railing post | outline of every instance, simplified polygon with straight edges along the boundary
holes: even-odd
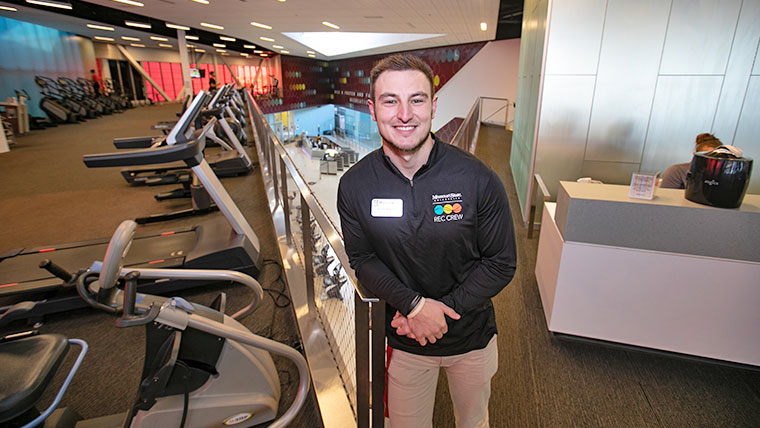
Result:
[[[289,247],[291,244],[291,227],[290,218],[288,190],[287,173],[285,164],[283,159],[281,157],[280,162],[280,166],[282,187],[282,191],[283,199],[282,197],[283,210],[285,225],[286,242]]]
[[[386,308],[385,301],[381,300],[371,304],[371,367],[372,374],[371,387],[372,428],[380,428],[384,427],[384,415],[385,411],[383,402],[385,386],[385,312]]]
[[[355,293],[355,322],[356,370],[356,398],[357,428],[370,428],[369,412],[370,402],[370,363],[369,328],[369,303],[364,302],[359,295],[359,293]]]
[[[305,278],[306,278],[307,306],[310,312],[315,308],[314,275],[312,247],[313,246],[311,232],[311,214],[305,198],[301,195],[302,232],[304,249],[303,247]]]
[[[274,192],[275,207],[280,204],[280,198],[279,179],[277,171],[279,164],[277,161],[279,157],[278,152],[275,148],[273,143],[272,145],[270,164],[270,175],[272,180]]]

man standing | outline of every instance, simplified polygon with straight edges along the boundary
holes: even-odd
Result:
[[[209,91],[215,91],[217,86],[217,85],[214,72],[210,72],[209,75]]]
[[[496,325],[492,298],[510,282],[516,270],[516,255],[512,220],[504,188],[496,173],[470,154],[436,139],[430,132],[437,102],[434,96],[433,74],[429,66],[416,56],[394,55],[381,60],[372,70],[369,109],[382,137],[382,147],[369,154],[345,173],[340,182],[338,204],[343,236],[352,268],[365,287],[387,302],[388,374],[388,409],[392,428],[431,428],[436,385],[440,366],[446,368],[457,427],[487,427],[491,379],[497,368]]]
[[[93,83],[93,88],[96,96],[100,94],[102,85],[101,84],[101,80],[99,76],[96,73],[94,69],[90,69],[91,76],[91,80]]]

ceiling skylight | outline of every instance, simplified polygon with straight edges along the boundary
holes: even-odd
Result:
[[[397,33],[374,33],[352,32],[293,32],[283,34],[320,53],[326,56],[334,56],[414,41],[427,39],[446,35],[441,34]]]

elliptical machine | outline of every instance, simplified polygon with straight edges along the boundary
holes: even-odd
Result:
[[[91,306],[121,316],[117,321],[117,327],[146,326],[146,353],[138,398],[128,412],[84,421],[71,409],[55,409],[84,357],[86,342],[57,335],[41,335],[0,343],[0,381],[5,391],[0,396],[0,425],[32,427],[44,422],[48,428],[196,427],[252,426],[275,419],[280,393],[279,377],[269,352],[280,355],[294,362],[299,371],[299,388],[293,403],[270,427],[285,427],[303,407],[310,383],[308,366],[303,356],[292,348],[252,333],[236,320],[252,312],[263,296],[263,290],[256,280],[239,272],[204,270],[122,269],[123,263],[137,225],[129,219],[121,224],[111,239],[103,262],[95,262],[91,268],[78,276],[77,290]],[[186,278],[237,282],[252,288],[253,298],[250,304],[232,316],[224,315],[226,297],[222,292],[210,307],[193,304],[181,298],[168,298],[136,293],[138,277],[149,278]],[[65,356],[70,344],[81,345],[82,351],[52,405],[33,420],[30,412]],[[0,317],[0,327],[19,313],[29,309],[35,303],[25,302],[17,305]],[[124,283],[123,291],[116,283]]]

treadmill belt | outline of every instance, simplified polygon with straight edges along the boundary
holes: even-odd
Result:
[[[43,281],[55,278],[51,273],[38,267],[40,262],[45,259],[49,259],[72,274],[83,268],[89,268],[94,261],[103,260],[109,242],[98,241],[92,244],[77,246],[51,251],[26,253],[4,260],[0,263],[0,296],[4,295],[13,294],[13,283],[21,284],[36,281]],[[182,265],[185,256],[194,246],[196,239],[196,232],[192,230],[185,230],[168,235],[156,235],[134,238],[132,246],[125,259],[125,266],[136,266],[167,267]]]

